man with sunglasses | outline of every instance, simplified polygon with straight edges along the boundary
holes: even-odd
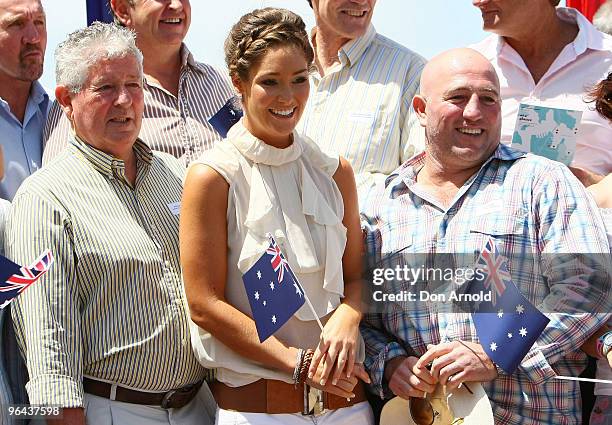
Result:
[[[480,381],[491,403],[496,424],[581,424],[580,393],[575,382],[555,380],[556,375],[578,376],[586,364],[586,356],[578,347],[607,320],[609,314],[590,314],[610,311],[610,280],[609,248],[600,214],[586,190],[563,164],[500,145],[501,100],[498,76],[484,56],[471,49],[455,49],[433,58],[421,73],[421,95],[415,96],[412,104],[426,135],[426,151],[403,164],[369,195],[362,210],[367,246],[368,267],[373,271],[375,289],[395,297],[385,301],[373,291],[371,313],[365,315],[361,330],[366,344],[366,364],[376,393],[381,397],[421,397],[443,384],[449,392],[465,383]],[[550,321],[515,371],[509,373],[498,367],[480,343],[472,314],[451,309],[453,304],[422,299],[422,294],[450,294],[427,278],[411,280],[409,272],[396,273],[396,269],[418,271],[427,263],[427,273],[450,269],[458,274],[462,267],[474,267],[475,261],[490,243],[507,261],[509,272],[520,293],[549,316]],[[527,330],[507,337],[518,341]],[[406,293],[419,294],[413,298],[399,298]],[[451,276],[443,285],[458,283]]]
[[[570,168],[586,187],[596,183],[612,171],[612,125],[591,108],[585,100],[587,89],[604,78],[612,66],[612,37],[599,31],[575,9],[558,7],[560,0],[473,0],[473,5],[481,10],[484,30],[493,34],[473,47],[484,55],[494,66],[500,78],[503,120],[501,142],[507,144],[511,143],[520,103],[583,111],[576,141],[576,152]]]

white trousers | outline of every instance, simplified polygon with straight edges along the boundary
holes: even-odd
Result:
[[[87,425],[213,425],[216,405],[207,385],[203,384],[200,390],[190,403],[179,409],[164,409],[158,406],[151,406],[120,402],[85,393],[84,398],[84,405]]]
[[[299,413],[293,414],[244,413],[221,409],[217,409],[216,425],[325,425],[374,425],[374,418],[370,405],[366,402],[362,402],[353,406],[331,411],[327,411],[319,415],[311,415],[305,416]]]

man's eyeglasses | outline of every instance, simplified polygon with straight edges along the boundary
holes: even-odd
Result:
[[[439,415],[439,412],[435,411],[430,401],[425,398],[410,397],[409,402],[409,408],[412,419],[417,425],[431,425],[435,422],[435,417]]]

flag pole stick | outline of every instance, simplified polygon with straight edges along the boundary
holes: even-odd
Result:
[[[321,330],[322,333],[323,331],[323,326],[311,302],[309,298],[301,285],[302,284],[299,284],[301,288],[304,295],[305,300],[314,316]]]
[[[312,304],[303,287],[289,266],[289,270],[294,280],[304,296],[305,300],[308,305],[320,328],[321,332],[323,332],[323,326]],[[275,240],[271,233],[267,233],[266,235],[271,243],[276,244]]]
[[[556,379],[573,381],[590,382],[597,383],[612,384],[612,381],[608,380],[597,379],[587,378],[570,377],[566,376],[555,376]]]

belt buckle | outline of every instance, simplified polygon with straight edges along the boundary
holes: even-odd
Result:
[[[160,406],[165,409],[167,409],[171,408],[170,405],[172,401],[173,396],[177,393],[177,390],[171,390],[166,393],[162,399],[161,404]]]
[[[320,415],[324,410],[324,400],[323,402],[324,393],[323,391],[309,386],[304,383],[304,408],[301,415]]]

